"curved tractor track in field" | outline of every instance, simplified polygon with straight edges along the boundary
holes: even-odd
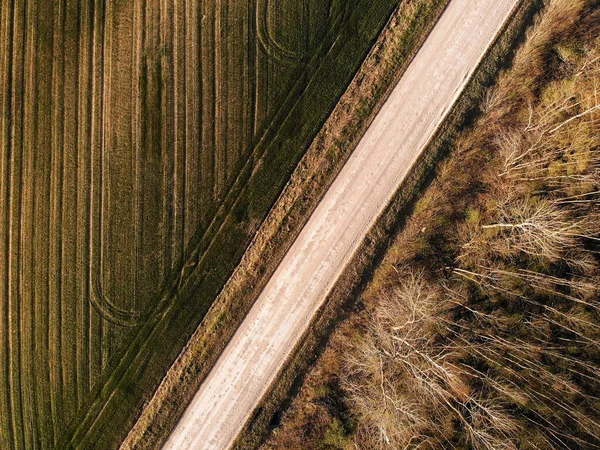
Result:
[[[310,3],[306,2],[291,1],[289,5],[284,4],[279,7],[284,11],[296,10],[296,14],[293,14],[288,27],[274,27],[271,23],[273,16],[280,16],[272,6],[276,2],[272,0],[257,0],[257,38],[263,50],[273,59],[285,65],[296,65],[310,57],[322,42],[323,38],[330,39],[336,36],[343,21],[349,11],[349,4],[344,0],[329,0],[318,2],[312,8]],[[304,31],[304,36],[299,39],[278,39],[273,30],[275,28],[292,30],[297,29]],[[315,27],[314,22],[321,23]]]

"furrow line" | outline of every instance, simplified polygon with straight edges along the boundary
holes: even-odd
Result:
[[[8,266],[9,344],[10,390],[14,444],[16,448],[24,448],[27,443],[24,424],[25,416],[23,395],[21,348],[21,293],[22,279],[20,270],[22,257],[20,245],[22,232],[21,227],[22,184],[23,178],[22,170],[23,158],[23,111],[26,29],[25,31],[26,1],[22,0],[15,4],[13,23],[13,35],[14,45],[12,51],[12,93],[10,141],[11,151],[10,159],[9,192],[9,245],[8,252],[9,262]]]
[[[174,188],[172,198],[172,238],[171,258],[173,267],[179,268],[183,262],[183,252],[185,244],[184,225],[185,197],[186,119],[187,115],[186,104],[187,77],[186,56],[187,17],[186,13],[187,3],[174,0],[174,11],[173,26],[174,31],[173,48],[173,67],[174,89],[173,101],[174,117],[174,142],[173,146],[174,160],[172,175]],[[195,68],[188,68],[194,74]],[[197,5],[193,4],[192,8],[196,9]],[[189,113],[193,114],[194,110]]]
[[[245,77],[244,56],[245,51],[244,40],[244,29],[247,25],[245,21],[238,18],[247,18],[246,11],[248,7],[247,2],[231,2],[228,8],[226,27],[228,34],[228,39],[224,41],[226,45],[225,91],[226,101],[224,136],[224,172],[222,191],[227,191],[234,176],[237,171],[242,152],[249,143],[245,143],[244,124],[244,112],[248,107],[244,93],[244,85],[248,82]]]
[[[56,440],[52,390],[49,340],[50,332],[50,311],[49,307],[50,291],[50,220],[51,215],[50,196],[52,145],[53,78],[54,26],[54,2],[47,0],[38,2],[38,10],[37,25],[39,38],[37,43],[38,49],[38,63],[36,68],[38,89],[35,100],[38,105],[37,118],[37,135],[34,164],[37,187],[34,192],[35,202],[35,215],[34,220],[36,224],[33,237],[36,259],[34,268],[36,308],[35,315],[35,342],[36,354],[35,381],[38,410],[38,425],[42,448],[51,448]]]
[[[145,3],[146,7],[146,34],[143,48],[147,56],[146,61],[147,78],[146,87],[142,94],[144,105],[144,111],[142,122],[145,132],[143,147],[146,157],[140,173],[140,183],[142,187],[142,192],[140,198],[140,216],[142,225],[141,234],[141,246],[142,258],[140,262],[140,269],[147,272],[150,267],[153,271],[160,270],[161,263],[147,253],[148,249],[157,246],[156,242],[164,243],[164,222],[159,230],[156,224],[146,225],[147,221],[163,215],[165,210],[161,204],[164,200],[148,196],[148,189],[159,193],[164,180],[159,172],[163,173],[162,166],[166,152],[164,145],[166,132],[161,128],[164,122],[163,97],[166,87],[162,85],[162,78],[163,51],[161,47],[163,43],[162,28],[162,0],[152,0]],[[144,294],[148,294],[148,285],[152,281],[145,277],[143,283]]]
[[[231,61],[231,52],[228,43],[230,34],[235,36],[235,30],[227,20],[230,16],[230,2],[223,2],[221,14],[221,35],[219,41],[223,43],[220,47],[223,51],[221,62],[223,62],[222,71],[219,75],[219,83],[222,92],[218,97],[221,101],[218,112],[222,123],[217,122],[219,129],[217,136],[221,136],[221,143],[218,151],[220,155],[219,162],[219,176],[220,180],[216,187],[217,191],[216,199],[220,202],[225,196],[229,175],[229,166],[230,162],[229,157],[230,146],[229,137],[230,126],[229,117],[234,99],[229,89]]]
[[[215,175],[214,170],[216,146],[216,119],[217,107],[216,103],[217,91],[216,85],[217,49],[219,45],[217,34],[217,2],[209,0],[204,0],[202,10],[203,15],[201,21],[202,40],[200,45],[201,53],[200,61],[202,80],[202,107],[201,124],[202,128],[201,137],[202,146],[198,149],[200,180],[199,184],[195,178],[190,178],[189,186],[199,185],[200,202],[195,201],[195,197],[192,197],[194,190],[186,195],[192,204],[187,214],[189,226],[189,238],[194,237],[195,233],[194,219],[202,224],[203,230],[210,221],[208,205],[214,201],[214,193]],[[189,211],[199,211],[199,217],[194,218]],[[187,142],[191,142],[190,135]],[[190,154],[190,159],[195,156]],[[192,172],[193,177],[196,173]]]
[[[226,151],[223,140],[224,128],[226,129],[226,114],[227,106],[225,96],[224,79],[224,72],[227,66],[226,61],[226,36],[227,30],[224,22],[226,5],[226,2],[216,2],[215,15],[215,34],[214,41],[215,49],[214,53],[215,57],[214,77],[215,89],[214,114],[213,118],[214,128],[213,167],[213,176],[212,195],[214,201],[220,202],[221,198],[221,191],[225,171],[223,166],[224,162],[223,152]]]
[[[251,0],[254,6],[250,13],[252,15],[251,22],[253,25],[253,38],[249,44],[249,49],[254,58],[253,77],[254,75],[254,88],[253,86],[255,102],[253,118],[254,116],[253,139],[259,134],[259,123],[261,123],[265,115],[263,106],[260,100],[264,97],[261,95],[262,87],[260,84],[263,77],[263,71],[258,69],[263,65],[266,60],[264,49],[258,45],[257,46],[256,37],[258,32],[257,28],[259,11],[258,11],[261,0]]]
[[[245,124],[246,112],[249,108],[245,94],[248,80],[245,76],[246,72],[246,46],[242,44],[247,40],[247,33],[245,33],[248,23],[244,20],[239,20],[238,17],[248,18],[247,12],[248,4],[243,2],[233,2],[230,7],[231,11],[228,15],[227,29],[229,36],[227,43],[227,66],[225,79],[226,83],[227,106],[226,113],[225,143],[224,148],[226,174],[224,178],[225,183],[222,189],[228,189],[231,181],[231,175],[237,172],[240,160],[246,149],[252,141],[246,141]]]
[[[36,29],[36,2],[28,2],[25,15],[26,25],[24,41],[24,56],[26,62],[23,75],[24,81],[24,102],[22,122],[23,128],[23,149],[22,190],[20,212],[20,233],[21,265],[19,270],[21,282],[21,321],[20,325],[21,333],[20,337],[21,349],[21,385],[24,390],[24,427],[25,441],[28,449],[34,449],[39,448],[38,437],[38,423],[35,391],[37,387],[35,383],[35,341],[34,337],[35,323],[35,305],[33,268],[35,259],[34,244],[34,202],[35,182],[34,165],[36,146],[36,118],[37,114],[36,69],[37,58],[36,51],[37,34]]]
[[[99,176],[98,188],[99,192],[99,209],[92,218],[99,221],[99,240],[97,245],[99,256],[98,268],[92,273],[92,277],[99,277],[96,284],[100,286],[100,290],[97,295],[107,295],[105,287],[113,284],[112,271],[106,276],[104,272],[106,253],[110,254],[106,245],[105,235],[110,236],[110,204],[111,200],[110,189],[105,189],[106,185],[110,186],[110,173],[106,168],[106,160],[110,160],[110,154],[106,147],[112,144],[112,76],[113,64],[112,60],[113,44],[113,27],[115,3],[106,1],[104,14],[103,57],[103,76],[102,80],[103,90],[102,117],[102,139],[99,149],[99,166],[98,170]],[[110,342],[110,326],[99,310],[101,316],[100,327],[100,346],[101,364],[100,371],[105,370],[110,354],[109,348]]]
[[[141,76],[140,69],[142,65],[141,56],[143,52],[144,26],[142,19],[142,3],[138,0],[134,0],[132,50],[133,55],[132,60],[133,67],[131,85],[131,102],[134,107],[132,124],[132,143],[133,167],[135,174],[133,181],[134,209],[134,219],[135,227],[134,238],[135,242],[134,249],[134,261],[138,262],[143,252],[142,247],[142,219],[140,212],[143,190],[140,184],[140,174],[142,170],[142,164],[140,155],[144,141],[142,134],[142,103],[140,88]],[[134,270],[133,279],[133,289],[134,295],[130,307],[130,312],[135,311],[137,301],[135,293],[137,293],[139,288],[139,270]]]
[[[162,280],[169,278],[173,265],[172,254],[174,242],[173,223],[173,200],[175,189],[173,176],[175,163],[175,117],[176,113],[175,106],[174,50],[175,40],[174,30],[175,14],[173,0],[160,0],[160,47],[167,51],[161,51],[159,67],[159,75],[161,114],[160,128],[161,132],[161,163],[155,166],[161,169],[161,205],[162,223],[160,227],[161,257],[158,263],[158,271],[161,279],[159,283],[154,283],[153,292],[145,294],[149,297],[153,297],[155,291],[159,291]]]
[[[50,240],[49,279],[49,333],[48,337],[50,351],[49,355],[50,375],[51,380],[50,391],[53,410],[52,414],[55,437],[59,435],[64,422],[63,393],[63,374],[61,340],[62,323],[61,316],[61,287],[62,223],[62,163],[62,151],[64,144],[63,132],[64,128],[64,61],[65,57],[64,38],[65,14],[65,0],[61,0],[54,3],[55,8],[54,13],[55,35],[53,55],[52,92],[52,150],[50,177],[50,229],[49,236]]]
[[[76,245],[77,241],[77,229],[71,225],[77,221],[77,169],[78,133],[79,73],[79,38],[80,31],[79,0],[67,0],[65,6],[65,23],[63,47],[65,53],[63,95],[62,100],[64,104],[63,115],[63,138],[61,192],[61,290],[60,298],[61,308],[61,356],[62,370],[64,421],[68,422],[77,409],[77,387],[76,340],[77,316],[75,300],[77,295],[75,266],[77,261]]]
[[[246,77],[248,81],[247,86],[248,92],[245,94],[249,100],[249,104],[246,112],[247,116],[246,120],[247,126],[247,141],[251,144],[254,140],[256,121],[256,110],[257,106],[256,87],[257,49],[255,39],[256,33],[255,20],[256,0],[249,0],[247,21],[248,25],[246,47],[246,55],[247,59],[245,63]],[[245,151],[242,157],[245,161],[247,155],[251,152],[251,145]]]
[[[0,427],[7,432],[0,434],[0,443],[3,448],[12,449],[14,444],[13,408],[11,396],[10,368],[9,359],[10,332],[9,327],[10,311],[8,302],[10,287],[9,283],[10,247],[9,221],[10,217],[10,187],[9,180],[10,176],[11,146],[10,131],[12,119],[11,114],[12,96],[12,79],[11,72],[13,52],[13,25],[14,5],[9,1],[0,3],[0,83],[3,87],[0,91],[0,216],[0,257],[4,261],[0,266],[0,319],[4,325],[0,331]]]
[[[198,224],[198,213],[197,208],[188,208],[188,202],[192,200],[196,202],[202,196],[201,192],[194,192],[191,199],[188,192],[191,187],[197,187],[199,183],[190,180],[199,180],[199,172],[198,163],[201,159],[200,152],[203,140],[202,125],[203,90],[202,85],[202,61],[199,55],[202,51],[201,39],[203,27],[202,22],[202,0],[191,0],[184,3],[182,24],[181,63],[178,69],[182,80],[181,105],[181,129],[180,144],[177,150],[181,164],[177,166],[180,181],[179,200],[179,224],[181,240],[181,245],[178,255],[180,267],[184,262],[185,253],[191,232],[191,224],[187,224],[190,217],[192,223]]]
[[[101,252],[100,238],[102,223],[100,212],[101,205],[100,200],[102,188],[101,183],[100,163],[102,146],[104,145],[104,126],[105,90],[104,86],[105,70],[105,51],[104,47],[105,23],[105,2],[101,0],[95,0],[92,12],[92,68],[91,123],[90,132],[91,136],[90,161],[89,169],[90,175],[89,206],[88,271],[87,282],[90,299],[95,288],[93,278],[97,269],[96,265],[100,260],[100,255],[95,254]],[[89,352],[89,359],[90,387],[98,379],[102,366],[102,319],[99,312],[90,307]]]
[[[77,174],[76,215],[77,231],[76,254],[76,283],[77,309],[76,322],[77,326],[76,345],[77,379],[77,410],[81,406],[90,389],[89,354],[90,311],[89,304],[89,290],[87,272],[89,264],[89,216],[90,174],[91,132],[91,124],[92,70],[92,13],[89,2],[83,2],[80,12],[79,79],[78,81],[80,92],[78,104],[78,125]]]

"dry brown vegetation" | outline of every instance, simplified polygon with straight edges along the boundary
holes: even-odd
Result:
[[[452,155],[443,164],[393,245],[363,298],[366,309],[353,317],[339,329],[267,448],[286,448],[302,442],[304,448],[450,448],[497,449],[599,448],[600,444],[600,304],[598,300],[600,224],[600,100],[598,89],[600,85],[600,4],[591,0],[553,0],[529,33],[510,70],[502,74],[484,100],[482,115],[474,127],[458,136]]]

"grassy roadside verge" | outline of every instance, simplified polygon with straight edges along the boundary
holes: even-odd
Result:
[[[261,227],[239,266],[198,329],[165,378],[123,444],[122,448],[152,448],[160,445],[197,389],[200,383],[252,304],[310,214],[382,104],[447,3],[447,0],[415,0],[401,4],[388,23],[356,76],[299,165],[278,201]]]
[[[482,169],[490,162],[493,137],[508,120],[523,120],[523,113],[527,114],[527,99],[534,101],[547,77],[547,67],[561,58],[555,52],[557,43],[566,36],[577,35],[577,18],[558,15],[554,18],[554,27],[543,29],[536,27],[528,36],[527,44],[518,53],[509,75],[503,74],[499,79],[507,98],[498,103],[498,96],[488,95],[483,103],[484,115],[471,135],[461,134],[456,144],[447,143],[453,153],[439,168],[434,180],[424,191],[422,198],[411,211],[409,218],[393,241],[362,297],[368,311],[354,315],[336,331],[325,352],[309,376],[293,406],[283,420],[283,425],[269,442],[267,448],[274,449],[293,448],[295,442],[303,442],[306,448],[355,448],[356,415],[349,411],[349,404],[339,386],[344,354],[348,349],[348,342],[355,343],[373,314],[373,306],[381,302],[382,295],[399,285],[399,273],[405,265],[434,268],[427,273],[437,278],[444,276],[444,270],[454,258],[448,258],[448,248],[452,248],[460,239],[455,233],[455,222],[465,220],[466,205],[480,192]],[[472,210],[468,215],[471,221],[477,214]]]

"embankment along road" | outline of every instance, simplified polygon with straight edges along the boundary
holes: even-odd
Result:
[[[273,382],[368,231],[401,185],[408,172],[460,95],[474,71],[519,1],[515,0],[452,0],[441,18],[342,170],[327,192],[253,307],[207,377],[163,447],[167,450],[184,449],[227,449],[232,445],[238,434]]]

